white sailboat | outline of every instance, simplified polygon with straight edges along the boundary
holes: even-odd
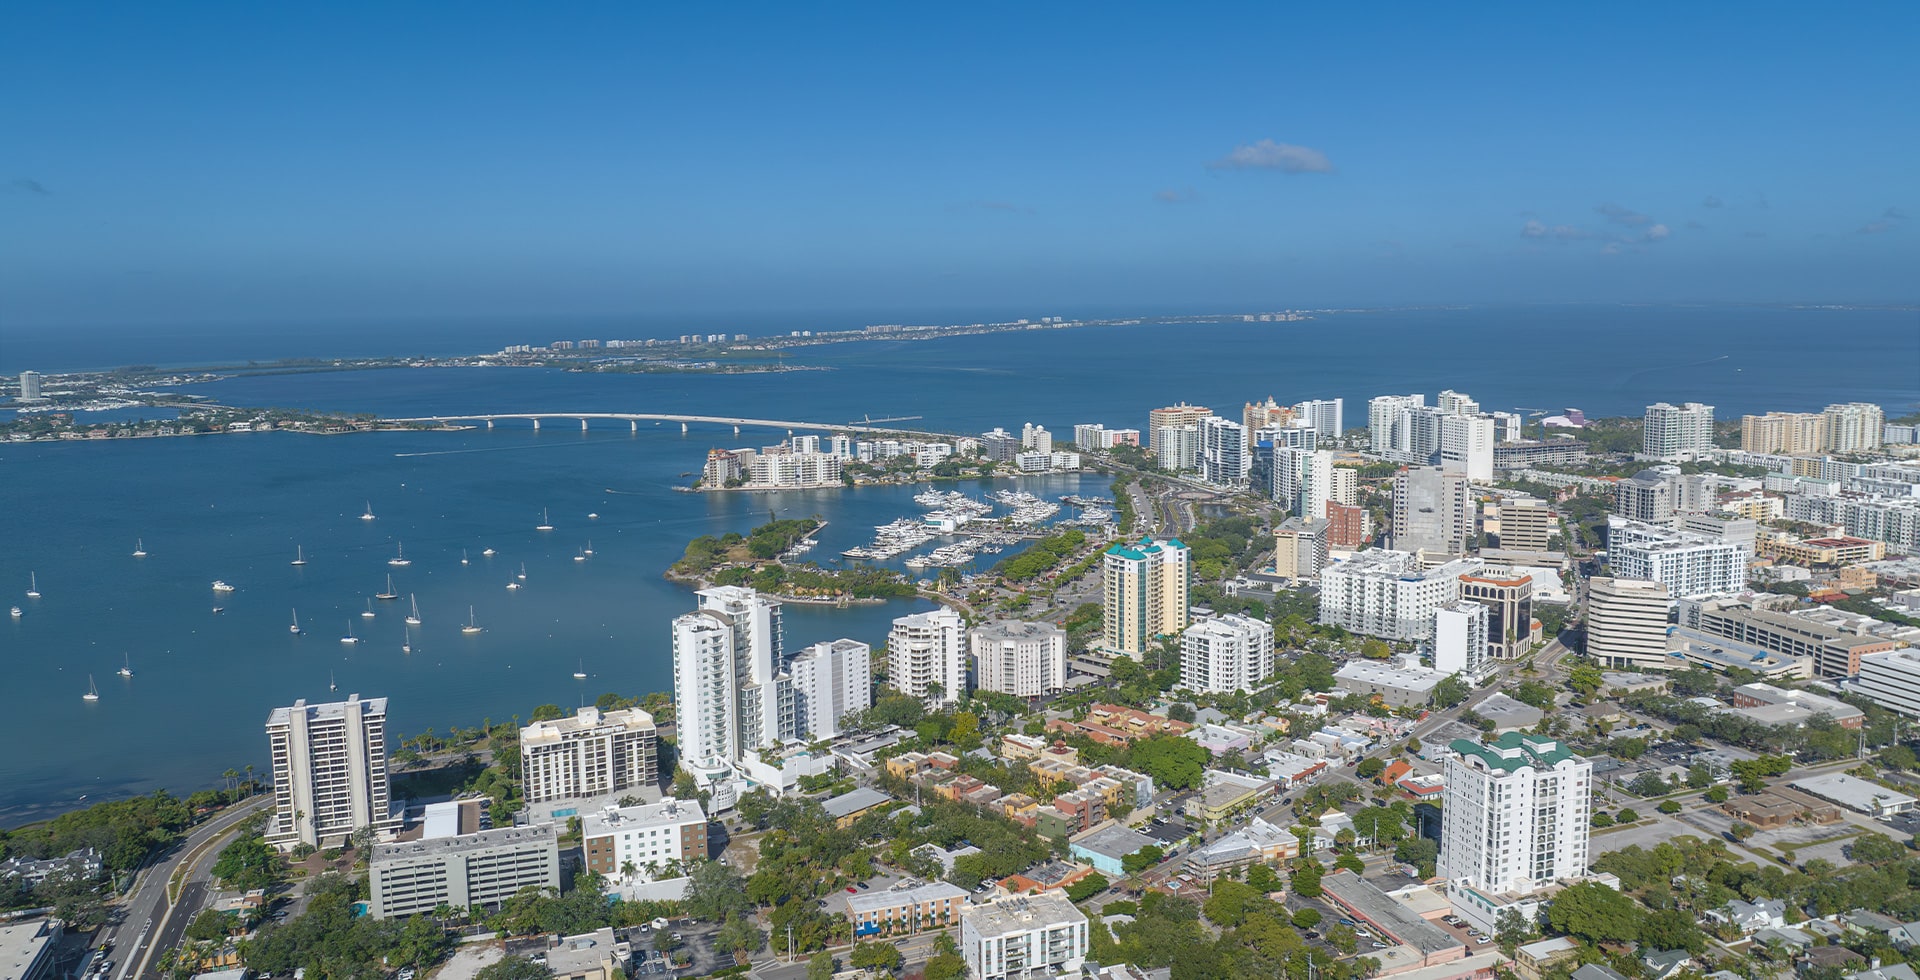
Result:
[[[337,691],[337,684],[334,677],[334,672],[330,670],[329,675],[329,688],[330,692]]]
[[[90,702],[94,702],[99,700],[99,695],[92,676],[90,673],[89,678],[89,691],[83,696],[83,700]]]
[[[595,554],[591,541],[589,538],[583,553],[588,556],[591,556]]]
[[[549,514],[547,509],[543,508],[543,516],[541,524],[535,527],[537,531],[548,532],[554,529],[550,522]]]
[[[391,573],[386,577],[386,587],[384,591],[375,594],[374,598],[384,601],[388,601],[397,599],[397,593],[394,588]]]
[[[470,563],[470,561],[466,549],[463,549],[461,564],[466,565]]]
[[[124,678],[130,678],[134,675],[130,667],[130,653],[123,656],[123,667],[116,672]]]
[[[360,519],[364,521],[370,521],[375,519],[375,515],[371,510],[370,499],[366,505],[366,511],[361,515]]]
[[[403,654],[410,654],[412,650],[410,627],[405,627],[404,632],[402,650]]]
[[[360,614],[362,618],[374,618],[376,614],[372,606],[372,599],[367,599],[367,608]]]
[[[347,634],[341,638],[341,643],[350,645],[359,643],[358,639],[352,632],[351,618],[348,622]]]
[[[474,613],[474,607],[470,606],[470,616],[469,623],[461,627],[462,634],[476,634],[482,632],[482,628],[478,626]]]
[[[132,552],[132,556],[138,558],[144,558],[148,554],[144,547],[143,539],[137,538],[136,545],[136,549]]]
[[[524,563],[522,561],[517,578],[522,581],[527,580],[527,575]]]
[[[41,593],[37,590],[37,573],[30,571],[30,587],[25,594],[27,598],[37,598],[41,597]]]
[[[405,619],[405,623],[410,626],[413,625],[420,625],[421,621],[417,605],[417,598],[412,594],[410,594],[410,601],[411,607],[409,615]]]
[[[584,670],[584,663],[581,659],[579,666],[572,676],[577,680],[584,680],[588,676]]]
[[[587,560],[586,552],[583,550],[573,557],[573,560],[577,562],[583,562]]]
[[[294,566],[303,566],[308,563],[304,556],[303,546],[297,546],[297,551],[296,558],[289,563]]]
[[[396,546],[398,549],[396,557],[388,560],[388,565],[396,567],[405,567],[411,565],[411,560],[405,558],[404,553],[404,546],[401,544]]]
[[[292,622],[290,626],[290,633],[293,635],[301,635],[303,631],[299,625],[297,615],[297,609],[294,609],[292,617]]]
[[[517,581],[509,581],[505,587],[510,591],[522,589],[521,583]]]

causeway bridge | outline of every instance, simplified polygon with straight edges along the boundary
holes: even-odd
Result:
[[[528,421],[536,431],[542,428],[542,422],[577,421],[582,431],[587,431],[593,421],[627,421],[632,431],[637,432],[641,422],[679,422],[684,432],[690,422],[734,427],[736,434],[741,427],[813,430],[925,436],[939,434],[921,430],[887,427],[879,423],[918,421],[922,416],[895,416],[877,419],[869,417],[854,422],[838,423],[682,414],[583,412],[506,412],[379,419],[380,424],[418,424],[450,427],[483,424],[491,430],[498,421]]]

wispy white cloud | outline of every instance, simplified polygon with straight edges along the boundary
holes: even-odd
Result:
[[[1607,203],[1595,206],[1594,211],[1614,223],[1632,227],[1636,227],[1646,225],[1652,222],[1652,217],[1612,203]]]
[[[1278,142],[1271,139],[1263,139],[1255,143],[1238,146],[1224,157],[1209,164],[1212,169],[1242,169],[1273,170],[1288,174],[1331,173],[1334,168],[1327,156],[1321,151],[1313,148]]]
[[[1154,197],[1156,201],[1173,204],[1189,203],[1196,199],[1196,194],[1192,188],[1165,188],[1155,192]]]
[[[1656,223],[1647,228],[1640,238],[1641,241],[1649,243],[1663,241],[1670,237],[1671,232],[1667,225]]]
[[[1529,219],[1523,226],[1520,233],[1523,238],[1542,240],[1567,241],[1589,240],[1603,237],[1600,233],[1570,225],[1563,224],[1550,226],[1536,219]]]

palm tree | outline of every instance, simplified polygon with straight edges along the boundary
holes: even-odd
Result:
[[[255,768],[253,764],[248,764],[244,767],[246,772],[248,791],[248,798],[253,794],[254,787],[253,772]]]
[[[240,774],[236,769],[230,767],[223,772],[223,778],[228,782],[228,795],[231,797]]]

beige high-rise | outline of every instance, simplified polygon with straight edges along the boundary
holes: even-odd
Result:
[[[520,743],[524,789],[527,802],[590,797],[633,789],[656,789],[659,781],[656,727],[651,714],[636,708],[603,712],[593,707],[582,707],[574,717],[540,721],[520,730]]]
[[[1666,586],[1659,582],[1607,577],[1596,577],[1589,580],[1586,638],[1587,655],[1607,667],[1626,670],[1663,669],[1670,665],[1666,654],[1667,620],[1670,597]]]
[[[1103,555],[1103,594],[1104,616],[1102,650],[1111,655],[1141,659],[1157,637],[1178,635],[1189,624],[1190,550],[1178,539],[1157,539],[1147,536],[1137,542],[1115,544]]]
[[[303,700],[272,712],[265,726],[269,737],[276,809],[264,835],[268,842],[287,850],[302,842],[319,847],[338,845],[362,827],[392,827],[400,821],[390,811],[390,789],[385,738],[387,698],[361,699],[356,693],[345,701],[310,705]]]

